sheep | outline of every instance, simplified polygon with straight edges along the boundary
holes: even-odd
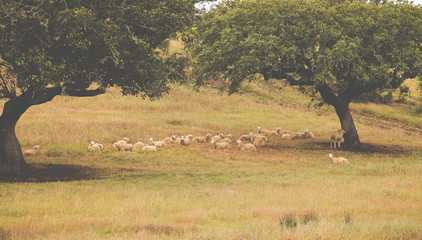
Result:
[[[269,132],[269,130],[268,129],[264,129],[260,126],[258,126],[258,133],[261,134],[265,134]]]
[[[266,140],[263,139],[265,138],[256,137],[253,142],[254,145],[257,146],[265,146],[266,144]]]
[[[231,144],[232,142],[230,138],[227,137],[222,139],[218,142],[225,142]]]
[[[334,143],[334,150],[336,147],[337,144],[339,149],[340,148],[341,148],[340,144],[343,140],[344,142],[344,133],[346,133],[346,131],[342,129],[339,130],[335,132],[332,132],[331,137],[330,146],[332,150],[333,146]]]
[[[142,142],[137,142],[133,144],[132,149],[133,152],[137,152],[141,150],[142,150],[142,148],[147,144],[145,144]]]
[[[166,144],[162,141],[154,141],[153,138],[148,139],[150,140],[150,144],[153,145],[157,146],[158,147],[166,147]]]
[[[205,143],[209,141],[212,136],[213,135],[209,133],[204,137],[196,137],[192,139],[192,143]]]
[[[90,141],[90,143],[88,147],[88,151],[93,152],[98,152],[96,151],[100,152],[102,151],[103,145],[98,143],[93,142],[95,141]]]
[[[127,143],[129,143],[130,139],[128,137],[124,137],[123,140],[124,141]]]
[[[35,145],[32,149],[25,150],[23,153],[24,156],[27,157],[33,156],[37,154],[38,153],[38,149],[41,147],[39,145]]]
[[[211,138],[211,141],[213,141],[213,140],[217,142],[221,141],[224,137],[224,134],[222,133],[218,134],[220,135],[216,135]]]
[[[170,137],[165,138],[162,140],[165,144],[169,144],[174,143],[175,139],[176,141],[176,137],[177,136],[173,135]]]
[[[157,146],[145,145],[146,146],[142,147],[142,152],[147,153],[152,152],[156,152],[157,150]]]
[[[218,142],[214,140],[213,140],[209,143],[213,144],[214,148],[214,149],[219,150],[227,149],[231,149],[231,144],[226,142]]]
[[[242,135],[237,139],[243,141],[248,141],[252,142],[253,133],[252,132],[248,134],[250,135]]]
[[[281,127],[278,127],[277,126],[276,131],[279,135],[283,134],[281,133],[282,129]]]
[[[191,138],[194,136],[191,134],[190,133],[187,137],[187,138],[183,136],[183,138],[181,140],[180,145],[190,145],[191,141]]]
[[[237,141],[238,145],[238,149],[241,151],[256,152],[256,148],[255,145],[254,145],[250,143],[246,143],[246,144],[244,143],[240,140]]]
[[[333,157],[333,156],[330,152],[329,157],[330,159],[332,164],[348,164],[349,162],[346,158],[340,157]]]
[[[113,144],[113,148],[118,148],[118,150],[123,151],[128,151],[128,152],[132,151],[133,144],[123,143],[119,141],[120,142],[116,142]]]
[[[281,137],[282,140],[290,140],[294,139],[294,135],[292,134],[287,133],[283,133]]]
[[[266,142],[268,141],[267,137],[265,135],[255,134],[252,133],[251,138],[252,142],[254,142],[256,138],[257,139],[261,139]]]
[[[270,137],[275,137],[279,136],[279,133],[276,131],[268,131],[264,133],[265,136]]]
[[[309,138],[314,139],[314,135],[311,131],[310,133],[307,129],[302,133],[303,132],[298,132],[294,135],[293,139],[307,139]]]

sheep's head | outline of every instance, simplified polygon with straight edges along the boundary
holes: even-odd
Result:
[[[241,140],[237,140],[237,143],[240,144],[243,142]]]
[[[92,145],[96,143],[94,141],[90,141],[90,145]]]
[[[149,138],[150,142],[153,142],[153,138]]]
[[[114,143],[113,144],[113,148],[115,148],[119,146],[119,144],[120,143],[116,142]]]
[[[123,140],[124,141],[127,143],[130,141],[128,137],[124,137]]]
[[[254,133],[250,132],[249,134],[250,136],[254,136]]]
[[[333,157],[331,153],[327,155],[330,157],[331,159]]]
[[[38,150],[40,147],[40,145],[35,145],[33,148],[33,149]]]
[[[217,141],[213,140],[209,143],[213,144],[216,143],[216,142]]]

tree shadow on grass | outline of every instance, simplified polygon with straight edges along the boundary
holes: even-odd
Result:
[[[29,168],[20,172],[0,172],[0,182],[45,182],[68,181],[91,180],[103,178],[101,169],[96,169],[83,166],[72,165],[50,164],[43,164],[35,163],[33,164],[29,164]]]
[[[330,142],[310,140],[298,140],[292,141],[287,142],[287,141],[278,142],[275,144],[266,146],[269,148],[282,150],[280,149],[295,149],[309,151],[324,151],[328,150],[337,151],[343,151],[359,153],[374,154],[401,155],[401,156],[410,154],[417,149],[411,148],[413,147],[408,147],[397,145],[374,144],[370,143],[361,143],[361,148],[357,149],[348,149],[344,147],[340,150],[331,149]]]

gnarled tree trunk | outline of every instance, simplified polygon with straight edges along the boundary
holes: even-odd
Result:
[[[335,108],[337,114],[340,120],[341,126],[342,129],[346,131],[347,132],[343,135],[345,140],[344,145],[348,148],[353,149],[357,149],[361,147],[361,145],[357,131],[352,116],[348,107],[348,104],[347,106],[337,105]]]
[[[21,115],[27,110],[29,106],[20,102],[9,100],[4,106],[3,113],[0,118],[0,169],[8,171],[20,171],[28,168],[28,166],[24,159],[24,157],[22,153],[21,146],[16,136],[15,132],[15,128],[18,121]]]

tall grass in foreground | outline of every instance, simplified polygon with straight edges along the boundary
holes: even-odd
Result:
[[[181,86],[173,86],[173,91],[161,100],[152,102],[134,97],[121,97],[116,89],[111,89],[107,94],[93,98],[77,98],[59,97],[47,104],[31,107],[18,123],[17,135],[25,149],[39,143],[41,154],[27,161],[47,168],[60,166],[64,174],[83,176],[81,180],[38,182],[44,176],[37,176],[23,183],[0,183],[0,239],[422,239],[422,143],[420,135],[406,132],[399,128],[385,129],[375,125],[357,124],[361,140],[378,146],[371,151],[358,153],[329,150],[328,137],[331,131],[340,128],[337,116],[332,112],[307,108],[302,104],[289,104],[280,92],[269,92],[258,85],[251,84],[243,95],[226,96],[213,89],[201,89],[198,93]],[[176,134],[230,133],[238,135],[255,131],[257,126],[273,129],[280,126],[293,132],[309,129],[317,136],[316,140],[288,142],[273,138],[267,147],[258,149],[258,153],[245,153],[234,150],[217,152],[208,144],[162,149],[154,154],[122,153],[112,148],[111,143],[128,135],[133,141],[146,141],[149,137],[160,138]],[[329,152],[349,159],[350,164],[345,166],[330,165],[328,157]],[[90,139],[104,143],[105,152],[94,154],[86,151]],[[305,96],[296,93],[292,98],[305,98],[299,101],[307,102]]]

